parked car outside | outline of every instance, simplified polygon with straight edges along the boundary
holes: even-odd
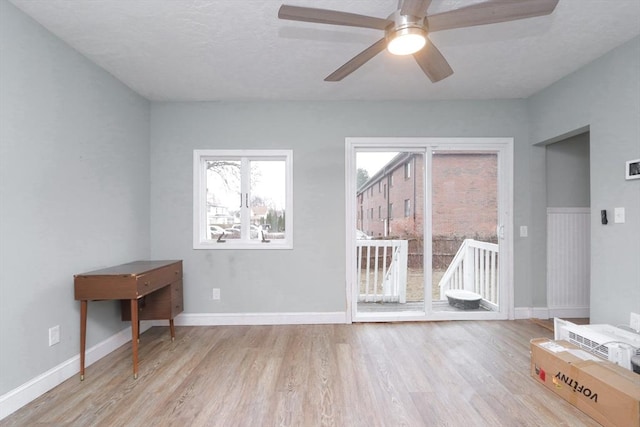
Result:
[[[211,238],[216,238],[220,236],[221,234],[225,232],[225,230],[221,227],[216,225],[212,225],[211,224],[210,229]]]
[[[224,238],[236,239],[240,238],[240,229],[238,228],[228,228],[224,230]]]
[[[241,225],[239,224],[235,224],[230,228],[228,228],[224,230],[226,234],[231,234],[234,238],[239,238],[241,233]],[[250,237],[253,239],[257,239],[260,234],[261,229],[258,227],[254,225],[250,225]]]

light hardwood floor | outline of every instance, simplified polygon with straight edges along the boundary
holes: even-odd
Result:
[[[155,326],[140,337],[140,374],[137,380],[132,379],[129,343],[87,368],[85,381],[70,379],[0,422],[1,426],[306,426],[599,426],[593,420],[534,381],[530,376],[529,339],[536,337],[552,337],[551,331],[527,320],[514,321],[488,321],[327,325],[178,327],[176,342],[171,342],[167,328]]]

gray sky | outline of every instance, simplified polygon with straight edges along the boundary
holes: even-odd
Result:
[[[399,152],[356,152],[356,168],[366,169],[370,177],[374,175],[378,171],[394,157]]]

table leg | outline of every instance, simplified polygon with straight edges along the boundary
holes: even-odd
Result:
[[[136,380],[138,376],[138,338],[139,334],[138,311],[138,304],[137,299],[131,299],[130,303],[131,309],[131,318],[132,336],[133,370],[133,376]]]
[[[175,332],[174,321],[172,317],[171,319],[169,319],[170,332],[171,336],[171,340],[174,341],[175,341]]]
[[[87,314],[87,310],[88,300],[81,300],[81,309],[80,342],[80,380],[82,381],[84,380],[85,366],[85,359],[86,337],[86,328]]]

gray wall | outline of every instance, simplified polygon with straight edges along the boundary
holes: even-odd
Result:
[[[516,149],[516,207],[527,203],[526,184],[530,175],[527,160],[531,148],[527,138],[526,110],[524,100],[506,101],[416,102],[268,102],[151,103],[151,218],[152,256],[156,258],[182,258],[185,266],[185,311],[193,313],[296,312],[343,312],[347,309],[345,294],[345,154],[345,136],[514,136]],[[294,150],[294,249],[289,251],[209,251],[192,249],[193,194],[192,161],[193,149],[289,148]],[[530,280],[526,272],[516,268],[516,304],[531,306]],[[524,240],[516,249],[516,257],[521,265],[530,252]],[[210,300],[213,286],[221,289],[221,301]],[[527,209],[520,210],[516,220],[526,223]]]
[[[587,132],[557,142],[546,146],[546,181],[547,207],[590,207],[590,178],[589,133]]]
[[[73,274],[112,264],[149,256],[149,103],[42,28],[8,2],[0,1],[0,332],[0,396],[79,353],[79,306],[73,296]],[[88,347],[128,326],[119,320],[119,311],[114,302],[90,303]],[[48,347],[48,328],[55,325],[61,326],[61,343]]]
[[[626,224],[600,225],[600,215],[591,215],[591,321],[595,323],[628,324],[630,310],[640,314],[640,249],[637,242],[640,231],[640,180],[624,181],[624,162],[640,157],[640,55],[640,36],[630,41],[528,99],[531,128],[531,143],[543,142],[588,126],[590,131],[591,208],[595,213],[605,208],[611,216],[615,207],[626,207]],[[545,216],[543,209],[537,209],[533,215],[539,221]]]

